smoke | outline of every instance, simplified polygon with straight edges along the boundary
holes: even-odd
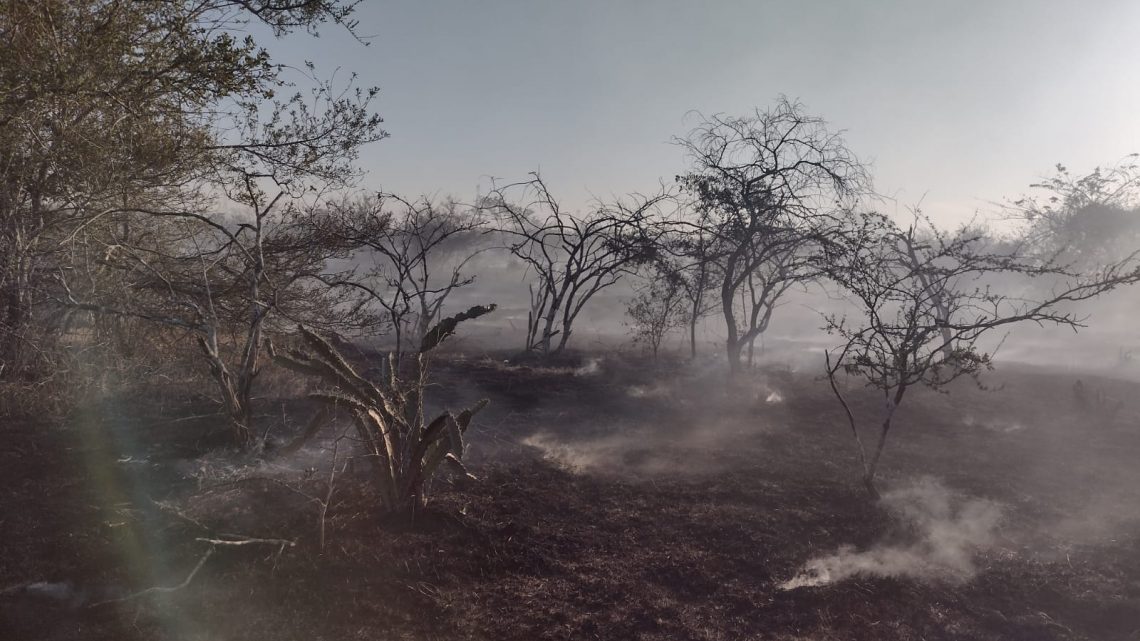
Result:
[[[601,371],[603,358],[589,358],[586,363],[574,370],[574,375],[579,377],[596,375]]]
[[[630,398],[643,399],[668,399],[672,398],[673,390],[672,386],[660,382],[653,385],[634,385],[627,388],[626,393]]]
[[[569,438],[556,432],[542,430],[520,440],[521,444],[534,449],[544,460],[575,474],[633,474],[641,476],[675,476],[679,474],[702,474],[725,469],[734,463],[725,453],[739,447],[745,431],[727,421],[704,420],[677,431],[659,422],[649,427],[632,425],[618,427],[614,433],[594,438]],[[754,435],[759,429],[749,430]]]
[[[995,417],[987,419],[981,419],[971,413],[967,413],[962,416],[961,421],[963,426],[972,428],[979,427],[996,432],[1008,434],[1019,432],[1026,429],[1026,424],[1019,420],[1000,417]]]
[[[586,403],[550,417],[518,442],[545,460],[568,471],[581,474],[698,475],[724,470],[738,464],[758,441],[771,433],[787,430],[790,422],[787,391],[792,384],[789,375],[742,376],[726,383],[723,370],[711,368],[671,375],[663,369],[633,385],[621,385],[622,363],[611,367],[608,360],[597,360],[607,384],[603,393],[616,395],[623,403],[615,412],[614,403],[599,407]],[[591,363],[573,373],[582,377]]]
[[[256,477],[284,481],[294,481],[300,476],[311,476],[318,470],[327,469],[331,463],[331,449],[315,443],[302,448],[286,457],[274,457],[263,459],[251,459],[227,452],[212,452],[196,458],[177,462],[174,467],[183,477],[195,481],[199,488],[229,484]]]
[[[578,473],[633,470],[643,473],[653,473],[666,466],[666,462],[656,457],[650,434],[644,431],[629,430],[624,432],[600,438],[570,442],[548,432],[539,432],[522,439],[521,444],[537,449],[544,459],[572,472]]]
[[[926,478],[909,487],[886,493],[881,502],[896,520],[912,533],[909,541],[893,544],[880,543],[864,551],[858,551],[852,546],[842,546],[834,554],[809,560],[797,575],[780,586],[784,590],[831,584],[856,576],[902,577],[930,581],[962,582],[971,579],[976,572],[974,556],[993,545],[994,531],[1001,517],[1001,511],[993,501],[958,497],[934,479]]]

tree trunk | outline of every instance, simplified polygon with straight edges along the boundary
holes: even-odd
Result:
[[[703,303],[704,293],[703,289],[705,280],[703,268],[697,285],[699,289],[696,295],[692,300],[692,304],[690,312],[689,325],[690,359],[695,361],[697,357],[697,327],[701,314],[701,308]]]
[[[557,354],[563,352],[566,347],[569,337],[571,333],[568,326],[564,326],[562,330],[559,342],[553,353]]]
[[[528,353],[534,350],[536,341],[537,325],[535,319],[533,310],[528,312],[527,328],[524,351]]]
[[[735,374],[741,373],[742,365],[742,357],[743,343],[734,337],[730,337],[726,342],[726,351],[730,373]]]
[[[693,314],[690,319],[689,328],[690,356],[690,360],[696,360],[697,356],[697,344],[696,331],[697,319],[696,314]]]
[[[727,277],[721,289],[722,311],[726,324],[727,335],[726,340],[726,353],[730,372],[734,374],[739,373],[741,366],[741,353],[743,346],[743,342],[740,337],[735,318],[735,313],[733,309],[734,299],[734,292]]]
[[[240,382],[236,381],[221,357],[215,331],[211,328],[205,337],[199,335],[198,342],[206,360],[211,374],[218,388],[230,427],[234,446],[244,452],[253,448],[254,441],[250,423],[252,415],[248,402],[243,403]]]
[[[551,353],[551,344],[553,336],[553,329],[557,313],[557,307],[552,303],[543,325],[542,346],[541,352],[545,355]],[[560,344],[564,344],[565,338],[564,336]]]
[[[30,281],[21,264],[17,264],[5,293],[3,323],[4,327],[0,331],[0,359],[7,365],[0,376],[20,376],[25,364],[22,357],[25,350],[22,341],[30,339],[26,334],[31,325],[31,313],[29,301],[28,285]]]
[[[865,486],[872,498],[878,499],[880,495],[874,483],[877,467],[885,447],[886,442],[892,423],[893,415],[901,402],[906,390],[906,385],[900,385],[893,397],[888,399],[888,404],[885,415],[880,427],[880,431],[875,450],[867,463],[863,481]]]

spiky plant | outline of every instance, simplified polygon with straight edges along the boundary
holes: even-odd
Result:
[[[310,397],[324,405],[321,416],[326,416],[329,411],[346,410],[351,413],[360,439],[366,448],[373,468],[382,507],[387,511],[398,512],[412,511],[423,505],[425,484],[444,462],[467,475],[462,460],[465,448],[464,435],[474,415],[489,403],[485,398],[456,415],[447,410],[429,422],[424,416],[423,395],[427,382],[427,355],[454,332],[458,323],[484,315],[497,307],[492,305],[475,306],[460,314],[443,320],[426,334],[419,349],[405,366],[390,354],[383,380],[374,382],[360,375],[331,343],[305,327],[299,327],[300,334],[309,351],[293,349],[278,353],[270,343],[268,349],[275,362],[293,370],[316,377],[326,384],[326,389],[311,393]]]

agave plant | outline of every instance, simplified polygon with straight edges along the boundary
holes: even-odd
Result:
[[[464,436],[473,416],[489,402],[485,399],[457,414],[446,411],[430,421],[425,420],[423,394],[427,381],[427,354],[455,332],[458,323],[484,315],[496,309],[493,305],[472,307],[465,312],[443,320],[425,334],[420,347],[406,367],[391,354],[382,381],[372,381],[359,374],[331,343],[305,327],[298,327],[307,351],[295,348],[279,353],[270,343],[267,350],[276,362],[295,371],[316,377],[326,384],[326,388],[308,395],[324,405],[314,420],[314,426],[333,411],[345,410],[351,413],[358,434],[372,464],[382,507],[387,511],[411,511],[423,505],[425,484],[444,463],[467,475],[462,459],[465,449]]]

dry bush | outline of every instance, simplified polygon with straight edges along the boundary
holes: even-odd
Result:
[[[163,399],[171,392],[184,390],[184,372],[188,371],[168,333],[148,327],[126,327],[83,320],[79,322],[67,322],[62,330],[50,336],[29,337],[23,359],[2,362],[7,375],[0,377],[0,416],[33,416],[45,419],[59,419],[71,413],[78,407],[110,394],[141,390],[148,399]]]

